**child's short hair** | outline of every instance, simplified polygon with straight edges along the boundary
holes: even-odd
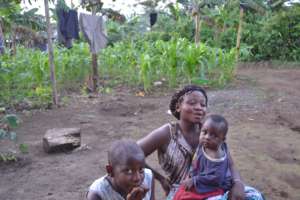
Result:
[[[182,101],[182,97],[186,94],[196,91],[198,91],[202,93],[205,98],[205,102],[207,106],[208,100],[207,95],[205,91],[202,87],[194,85],[187,85],[182,89],[174,93],[171,99],[169,106],[169,108],[174,117],[178,119],[179,121],[180,117],[180,113],[176,111],[177,104],[181,102],[179,101]]]
[[[228,123],[226,119],[222,116],[217,114],[211,114],[209,115],[205,118],[205,122],[207,120],[211,120],[217,127],[217,129],[223,133],[225,137],[228,131]]]
[[[108,161],[110,165],[114,166],[118,165],[123,164],[128,160],[126,159],[133,157],[137,157],[143,159],[145,158],[144,152],[143,151],[139,145],[134,141],[129,139],[124,139],[116,141],[111,145],[111,146],[108,152]]]

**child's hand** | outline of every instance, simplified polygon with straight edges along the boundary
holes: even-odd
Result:
[[[131,190],[131,192],[127,195],[126,200],[142,200],[145,196],[149,189],[145,187],[141,186],[137,187],[136,187]]]
[[[185,188],[187,190],[191,190],[191,189],[193,186],[193,182],[192,178],[189,178],[185,179],[182,183],[182,184]]]

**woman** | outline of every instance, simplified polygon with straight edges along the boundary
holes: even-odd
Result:
[[[154,170],[153,171],[156,179],[158,179],[167,195],[167,199],[172,199],[176,191],[181,183],[188,175],[192,160],[193,155],[199,143],[199,137],[202,121],[206,114],[208,99],[205,90],[198,86],[190,85],[175,93],[170,102],[170,109],[173,115],[178,119],[177,123],[166,124],[156,129],[146,136],[138,141],[146,156],[150,155],[157,150],[158,154],[159,163],[169,178],[164,177]],[[231,200],[242,200],[245,198],[244,185],[238,172],[235,168],[235,166],[229,153],[230,165],[230,169],[232,173],[234,182],[231,190],[230,191]]]

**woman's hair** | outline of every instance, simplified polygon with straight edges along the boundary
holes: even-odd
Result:
[[[174,93],[172,97],[170,102],[169,107],[170,110],[174,117],[175,116],[179,121],[180,117],[180,113],[176,111],[177,105],[182,102],[183,98],[182,97],[187,94],[192,92],[197,91],[201,92],[205,98],[205,103],[207,106],[208,100],[207,95],[205,91],[202,87],[194,85],[188,85],[181,89],[181,90]]]

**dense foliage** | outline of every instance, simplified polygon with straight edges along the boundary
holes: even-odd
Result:
[[[251,61],[271,60],[292,61],[300,61],[299,55],[300,47],[300,32],[299,28],[300,10],[300,4],[295,3],[289,6],[280,5],[281,7],[274,9],[271,6],[258,9],[245,9],[243,21],[243,26],[241,46],[241,59]],[[189,10],[181,6],[173,6],[167,10],[158,12],[158,19],[155,25],[151,29],[151,31],[145,29],[141,24],[149,24],[149,16],[146,14],[132,19],[125,23],[121,24],[114,22],[109,22],[107,27],[108,35],[112,42],[123,41],[132,38],[143,36],[144,40],[149,41],[155,41],[159,39],[166,41],[170,40],[173,36],[185,38],[192,42],[194,41],[195,28],[193,19]],[[210,46],[225,49],[230,49],[236,46],[237,31],[239,23],[240,1],[232,0],[213,7],[204,6],[201,10],[201,15],[200,17],[202,21],[200,33],[200,40]]]
[[[244,37],[243,42],[251,48],[251,56],[246,59],[251,60],[251,59],[258,60],[268,60],[273,59],[285,61],[300,61],[300,4],[290,7],[286,7],[285,9],[275,12],[269,13],[269,15],[258,18],[253,14],[249,14],[246,24],[246,29],[243,36]]]

